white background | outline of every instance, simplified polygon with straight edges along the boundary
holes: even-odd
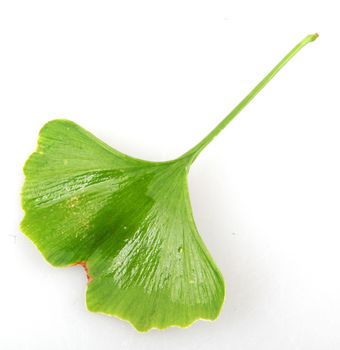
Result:
[[[340,165],[340,120],[339,93],[340,31],[337,1],[290,0],[282,1],[247,0],[219,1],[140,1],[0,0],[0,140],[1,144],[0,327],[0,348],[5,350],[170,349],[266,349],[332,350],[340,348]],[[22,165],[35,148],[38,132],[44,123],[55,118],[68,118],[78,123],[114,147],[133,156],[153,160],[167,160],[182,154],[210,131],[286,52],[305,36],[317,30],[321,37],[301,51],[261,93],[203,152],[192,167],[189,180],[193,210],[199,230],[227,282],[227,298],[219,319],[214,322],[199,321],[187,329],[176,328],[139,334],[127,322],[86,311],[85,302],[86,278],[81,268],[56,269],[47,264],[34,246],[17,228],[23,214],[20,208],[20,189],[23,182]]]

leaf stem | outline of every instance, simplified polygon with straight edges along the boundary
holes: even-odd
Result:
[[[178,158],[186,158],[190,160],[190,164],[194,161],[201,151],[223,130],[238,114],[266,85],[281,69],[287,62],[307,44],[313,41],[318,37],[317,33],[307,36],[301,41],[272,69],[251,91],[219,124],[204,138],[195,146]]]

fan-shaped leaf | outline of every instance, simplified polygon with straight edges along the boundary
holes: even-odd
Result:
[[[151,162],[132,158],[113,149],[73,122],[65,120],[55,120],[46,124],[40,132],[38,148],[27,161],[24,168],[26,178],[22,192],[22,203],[25,213],[21,226],[26,235],[33,241],[48,261],[55,266],[83,265],[88,275],[87,304],[90,310],[117,316],[130,321],[140,332],[153,328],[164,328],[174,325],[185,327],[198,319],[215,319],[218,315],[224,300],[225,290],[223,278],[198,234],[193,218],[187,186],[187,174],[191,164],[202,150],[304,45],[316,39],[317,34],[308,36],[289,52],[279,63],[231,112],[221,123],[198,144],[176,160],[165,162]]]
[[[143,331],[153,327],[163,328],[173,325],[186,326],[199,318],[213,319],[217,317],[224,298],[224,286],[223,279],[197,232],[192,215],[186,181],[187,170],[186,161],[158,163],[142,161],[126,156],[112,149],[72,122],[65,120],[55,120],[45,125],[40,134],[38,150],[31,156],[25,166],[26,181],[23,190],[23,206],[27,214],[22,223],[22,229],[35,243],[50,263],[56,266],[66,266],[85,261],[91,279],[87,293],[87,305],[90,310],[111,314],[130,321],[138,329]]]

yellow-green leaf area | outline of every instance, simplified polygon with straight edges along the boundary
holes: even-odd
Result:
[[[106,145],[75,123],[65,120],[55,120],[46,124],[40,132],[38,149],[28,160],[24,168],[26,179],[22,193],[22,203],[26,213],[22,223],[22,229],[33,241],[48,261],[55,266],[67,266],[82,262],[86,263],[91,280],[88,285],[86,300],[89,310],[114,315],[130,321],[138,330],[145,331],[153,327],[164,328],[174,325],[185,327],[197,319],[215,319],[220,311],[225,292],[223,279],[200,237],[193,219],[187,187],[187,168],[185,160],[161,163],[141,161],[122,154]]]
[[[25,214],[21,224],[22,230],[35,244],[49,263],[55,266],[84,265],[88,278],[86,301],[89,310],[115,316],[128,321],[139,331],[146,331],[152,328],[162,329],[171,326],[187,327],[198,319],[214,320],[220,312],[225,296],[225,287],[223,278],[197,231],[192,212],[188,190],[187,177],[191,165],[200,153],[266,85],[296,53],[308,43],[314,41],[318,34],[309,35],[296,45],[202,141],[175,160],[164,162],[152,162],[133,158],[112,148],[72,121],[59,119],[48,122],[40,131],[37,150],[31,155],[24,166],[25,182],[22,191],[22,204]]]

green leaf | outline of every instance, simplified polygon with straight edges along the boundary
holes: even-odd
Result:
[[[144,331],[152,327],[164,328],[173,325],[186,326],[199,318],[215,319],[219,313],[224,297],[224,286],[223,279],[197,232],[192,215],[186,183],[187,169],[183,162],[156,163],[136,160],[111,149],[79,126],[67,120],[54,120],[45,125],[40,134],[38,150],[31,156],[25,167],[26,181],[23,190],[23,206],[26,212],[22,225],[24,232],[32,239],[49,262],[56,266],[66,266],[85,261],[91,278],[87,292],[87,305],[90,310],[116,315],[131,322],[139,330]]]
[[[85,268],[89,278],[86,299],[89,310],[116,316],[129,321],[140,331],[146,331],[152,328],[164,328],[174,325],[185,327],[198,319],[216,319],[221,309],[225,294],[224,280],[197,231],[192,214],[187,183],[187,177],[190,166],[202,150],[266,84],[296,52],[308,42],[315,40],[315,36],[309,36],[296,46],[208,136],[182,156],[173,161],[163,162],[151,162],[130,157],[113,149],[73,122],[66,120],[54,120],[44,125],[39,136],[38,147],[25,164],[24,171],[26,177],[22,192],[22,203],[25,213],[21,226],[22,230],[35,244],[50,263],[55,266],[68,266],[81,263]]]

